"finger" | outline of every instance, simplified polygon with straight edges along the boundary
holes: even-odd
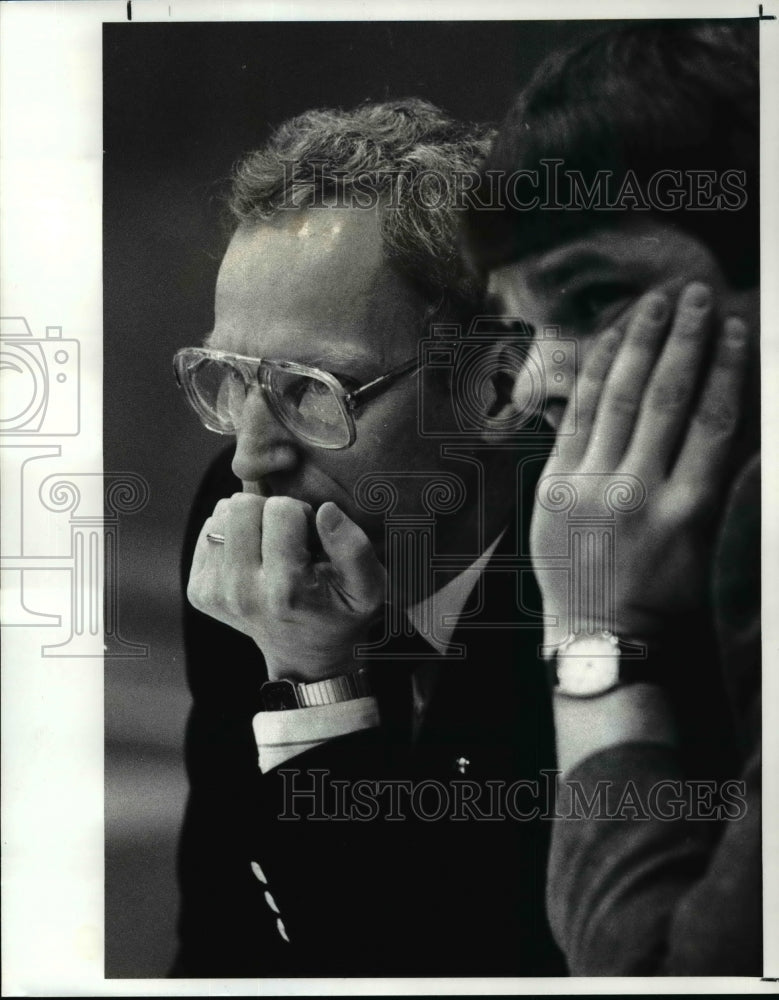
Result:
[[[592,349],[576,379],[575,390],[570,397],[560,424],[556,441],[557,454],[550,467],[557,471],[573,472],[577,469],[589,445],[590,436],[603,386],[623,336],[619,328],[613,327],[603,332]]]
[[[198,537],[189,576],[192,577],[206,569],[209,565],[213,566],[215,561],[222,562],[224,555],[224,545],[215,543],[208,539],[208,534],[213,533],[224,535],[224,525],[228,516],[229,501],[226,497],[218,501],[211,516],[206,519]]]
[[[669,335],[643,394],[640,412],[631,444],[627,463],[656,476],[665,476],[672,457],[677,451],[680,435],[689,418],[689,412],[696,389],[699,384],[710,333],[712,297],[709,289],[704,284],[694,283],[687,286],[680,297]]]
[[[316,521],[323,547],[337,576],[342,596],[354,611],[371,611],[384,600],[386,588],[386,573],[364,531],[342,512],[336,504],[328,501],[318,509]]]
[[[309,505],[289,497],[270,497],[266,502],[263,516],[262,561],[268,588],[277,598],[284,599],[289,596],[290,587],[301,575],[310,571],[311,555],[308,544],[308,522],[313,513]]]
[[[247,493],[236,493],[229,500],[220,502],[225,506],[218,505],[213,516],[222,526],[221,532],[224,536],[224,562],[226,570],[234,575],[238,572],[254,573],[261,565],[261,553],[263,522],[263,509],[268,499],[259,495]]]
[[[658,355],[666,327],[669,310],[668,300],[660,292],[650,292],[639,300],[629,319],[621,345],[606,378],[600,398],[585,460],[587,464],[598,471],[610,471],[618,466],[632,436],[644,389]]]
[[[748,365],[750,340],[748,327],[741,318],[731,317],[725,320],[712,365],[673,471],[672,478],[674,482],[703,490],[711,496],[722,483],[728,472],[728,461],[733,438],[739,422],[743,392]]]
[[[197,609],[209,613],[213,610],[213,602],[216,595],[219,602],[224,593],[223,579],[224,557],[224,545],[214,543],[208,539],[208,534],[212,532],[223,533],[228,501],[224,499],[218,502],[212,515],[207,518],[200,532],[193,556],[187,587],[187,598],[191,605]]]
[[[223,546],[214,544],[207,539],[208,532],[219,531],[214,517],[210,516],[204,523],[197,540],[190,569],[190,579],[194,577],[203,571],[212,559],[221,559],[223,552]]]

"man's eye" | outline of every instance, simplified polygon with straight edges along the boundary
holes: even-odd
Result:
[[[330,390],[324,383],[306,376],[291,378],[285,388],[285,396],[297,404],[301,403],[303,400],[316,398],[329,394]]]
[[[351,392],[359,388],[362,383],[359,379],[353,377],[339,372],[332,372],[333,375],[339,383],[347,392]],[[371,381],[368,379],[364,381]]]

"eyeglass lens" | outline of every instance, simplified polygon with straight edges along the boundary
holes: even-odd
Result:
[[[329,443],[348,442],[348,431],[339,402],[327,382],[311,377],[273,368],[269,372],[269,386],[272,398],[292,427],[307,437]]]
[[[278,417],[293,431],[310,440],[332,445],[349,444],[349,431],[339,401],[327,383],[317,378],[269,366],[266,384],[271,404]],[[226,433],[234,433],[241,421],[245,402],[251,386],[246,380],[243,370],[226,359],[201,358],[197,363],[189,367],[187,373],[194,395],[213,423]]]

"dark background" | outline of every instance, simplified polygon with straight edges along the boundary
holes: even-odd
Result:
[[[227,236],[221,220],[219,186],[240,154],[262,144],[276,124],[306,109],[412,96],[425,97],[462,119],[498,121],[543,55],[603,28],[603,22],[369,22],[108,24],[104,28],[104,471],[143,475],[151,490],[146,508],[121,520],[118,568],[119,628],[124,639],[149,646],[147,657],[106,658],[106,977],[164,977],[175,949],[175,847],[186,794],[182,747],[188,701],[181,648],[179,558],[187,510],[203,469],[227,440],[201,429],[175,387],[170,360],[177,347],[198,344],[211,327],[213,288]],[[229,663],[214,666],[229,684]]]

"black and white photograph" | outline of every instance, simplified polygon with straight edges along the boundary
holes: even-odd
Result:
[[[777,756],[767,689],[775,639],[770,586],[775,534],[760,518],[775,472],[761,477],[761,436],[771,433],[773,344],[760,328],[777,296],[760,286],[777,246],[762,212],[775,193],[764,159],[778,137],[766,109],[765,37],[778,31],[772,7],[672,12],[668,5],[589,5],[581,18],[452,12],[421,4],[417,19],[402,20],[375,4],[366,18],[269,12],[203,18],[130,2],[93,21],[88,44],[101,88],[89,98],[90,200],[45,189],[61,125],[25,155],[19,115],[9,116],[6,198],[34,186],[58,253],[40,271],[42,302],[32,302],[12,266],[2,294],[3,632],[14,683],[4,685],[4,716],[15,739],[10,783],[6,953],[16,994],[71,995],[73,976],[35,973],[19,916],[40,906],[52,941],[67,909],[57,874],[89,889],[102,925],[78,917],[63,947],[99,969],[84,995],[341,992],[487,992],[509,982],[518,992],[685,991],[705,981],[714,992],[770,992],[777,948],[770,906],[777,833],[763,802],[762,730]],[[79,271],[80,244],[67,245],[83,212],[93,285],[69,284],[61,309],[52,272]],[[4,247],[23,226],[25,197],[4,213]],[[89,780],[92,793],[68,797],[68,768]],[[91,295],[91,325],[71,319]],[[83,703],[56,696],[68,683]],[[72,727],[89,718],[89,742]]]

